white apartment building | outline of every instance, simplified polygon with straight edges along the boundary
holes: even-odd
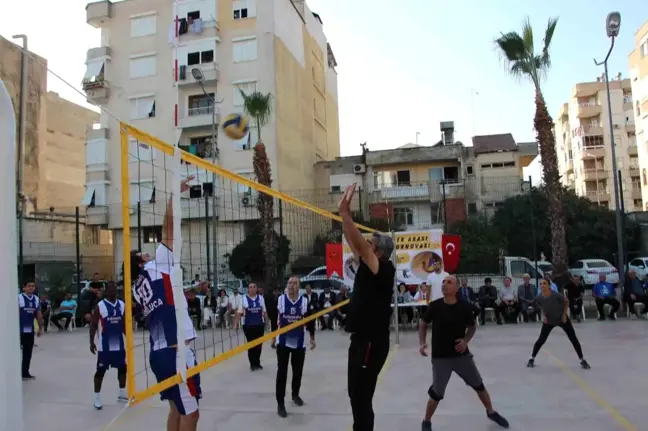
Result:
[[[596,81],[576,84],[568,102],[562,105],[555,121],[555,132],[559,171],[563,184],[575,190],[577,194],[608,208],[615,209],[613,176],[608,109],[608,103],[604,77],[598,77]],[[621,172],[624,209],[628,212],[637,211],[643,208],[641,192],[639,164],[633,110],[633,102],[630,79],[623,79],[618,75],[609,81],[610,88],[613,130],[617,162],[617,169]]]
[[[648,20],[635,32],[635,47],[629,56],[630,76],[634,104],[633,109],[635,122],[638,154],[641,173],[641,187],[642,199],[644,203],[644,210],[648,211]]]
[[[102,107],[101,128],[89,131],[87,145],[87,188],[83,203],[88,206],[88,221],[114,229],[116,271],[122,260],[120,157],[119,119],[164,141],[253,179],[252,148],[256,143],[257,133],[252,127],[249,140],[232,141],[220,132],[215,144],[211,142],[212,117],[217,125],[228,113],[243,112],[243,99],[238,91],[272,93],[273,114],[262,135],[272,168],[273,187],[282,190],[315,188],[312,166],[319,160],[329,160],[339,156],[336,62],[323,30],[321,18],[309,10],[304,0],[129,0],[117,2],[103,0],[86,5],[87,23],[101,29],[101,46],[88,51],[83,85],[89,101]],[[258,218],[254,198],[248,189],[219,179],[213,184],[211,175],[187,165],[187,173],[197,177],[191,191],[183,195],[183,266],[193,274],[207,275],[204,259],[206,215],[205,197],[216,196],[220,226],[218,231],[219,255],[227,253],[245,237],[245,224],[238,221]],[[165,158],[133,140],[130,144],[130,167],[130,206],[135,209],[140,203],[145,252],[153,252],[160,235],[165,196],[170,177],[164,168]],[[191,74],[194,67],[202,71],[204,90]],[[135,217],[131,217],[131,226],[135,226]]]

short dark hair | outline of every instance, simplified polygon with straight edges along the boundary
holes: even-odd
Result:
[[[135,281],[139,275],[140,270],[140,266],[143,261],[139,250],[131,250],[130,255],[130,274],[131,284],[135,282]]]
[[[492,279],[490,277],[486,277],[484,280],[485,285],[487,283],[492,283]]]
[[[31,279],[24,281],[23,286],[24,287],[25,287],[29,284],[31,283],[35,284],[35,281],[32,279]]]

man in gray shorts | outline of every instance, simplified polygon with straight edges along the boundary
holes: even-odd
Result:
[[[535,358],[547,339],[553,328],[557,326],[561,327],[572,344],[579,358],[582,369],[590,369],[588,362],[584,359],[582,349],[572,324],[568,316],[569,304],[568,299],[559,293],[552,290],[549,280],[543,279],[541,282],[541,293],[536,299],[536,303],[541,307],[543,316],[543,323],[539,337],[534,345],[531,357],[528,361],[527,367],[533,368],[535,365]]]
[[[419,325],[420,354],[428,357],[426,340],[427,326],[432,322],[432,359],[433,383],[428,390],[429,398],[422,426],[422,431],[432,431],[431,419],[439,403],[443,397],[452,372],[458,374],[466,384],[475,390],[480,400],[486,409],[487,417],[504,428],[510,427],[508,421],[493,409],[489,394],[484,385],[482,379],[467,345],[474,335],[476,328],[472,306],[465,301],[458,301],[457,296],[458,284],[455,276],[447,276],[442,283],[442,289],[443,297],[430,303]]]

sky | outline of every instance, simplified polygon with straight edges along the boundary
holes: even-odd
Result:
[[[621,32],[609,61],[610,76],[620,72],[628,78],[628,56],[634,45],[634,34],[648,18],[648,0],[545,0],[541,2],[512,0],[464,0],[451,2],[432,0],[307,0],[311,10],[319,14],[324,24],[324,29],[337,60],[341,155],[360,154],[360,143],[366,142],[370,150],[394,148],[418,140],[419,145],[432,145],[440,139],[439,122],[454,121],[457,139],[469,145],[472,135],[500,133],[512,133],[517,142],[535,141],[532,119],[535,107],[533,88],[529,82],[516,80],[510,76],[492,41],[502,32],[519,31],[526,16],[530,17],[539,47],[549,17],[560,17],[551,48],[552,67],[543,83],[543,90],[551,115],[556,115],[562,103],[566,102],[575,83],[595,80],[603,69],[594,65],[593,58],[602,59],[610,46],[605,31],[605,18],[610,11],[617,10],[622,14]],[[0,34],[6,38],[18,33],[28,34],[30,50],[48,59],[50,69],[78,89],[85,71],[84,63],[87,49],[100,46],[100,32],[85,23],[85,0],[68,0],[56,2],[44,0],[22,0],[5,4],[0,19]],[[74,102],[83,104],[86,100],[50,73],[47,88]],[[540,179],[539,158],[524,173],[534,177],[534,183]]]

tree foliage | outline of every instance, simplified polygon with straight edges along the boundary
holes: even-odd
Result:
[[[261,227],[256,227],[245,239],[234,248],[229,258],[229,268],[235,277],[245,279],[251,280],[256,282],[263,281],[266,269],[266,261],[263,246],[263,241],[264,237],[262,232]],[[284,236],[279,237],[277,233],[273,232],[275,238],[273,242],[276,246],[273,252],[276,260],[276,273],[282,273],[284,268],[288,263],[290,252],[290,240]]]
[[[520,256],[539,259],[541,252],[552,261],[551,234],[548,212],[548,201],[547,192],[544,187],[534,188],[528,193],[507,199],[490,220],[485,217],[478,217],[452,225],[452,232],[462,236],[461,258],[459,272],[468,273],[487,273],[498,269],[499,257],[503,255]],[[593,258],[602,258],[614,264],[617,247],[616,242],[615,213],[575,194],[572,190],[562,189],[566,227],[566,235],[568,246],[568,258],[570,263],[580,259]],[[638,238],[632,234],[635,230],[635,223],[626,221],[627,249],[632,250],[639,249]]]

